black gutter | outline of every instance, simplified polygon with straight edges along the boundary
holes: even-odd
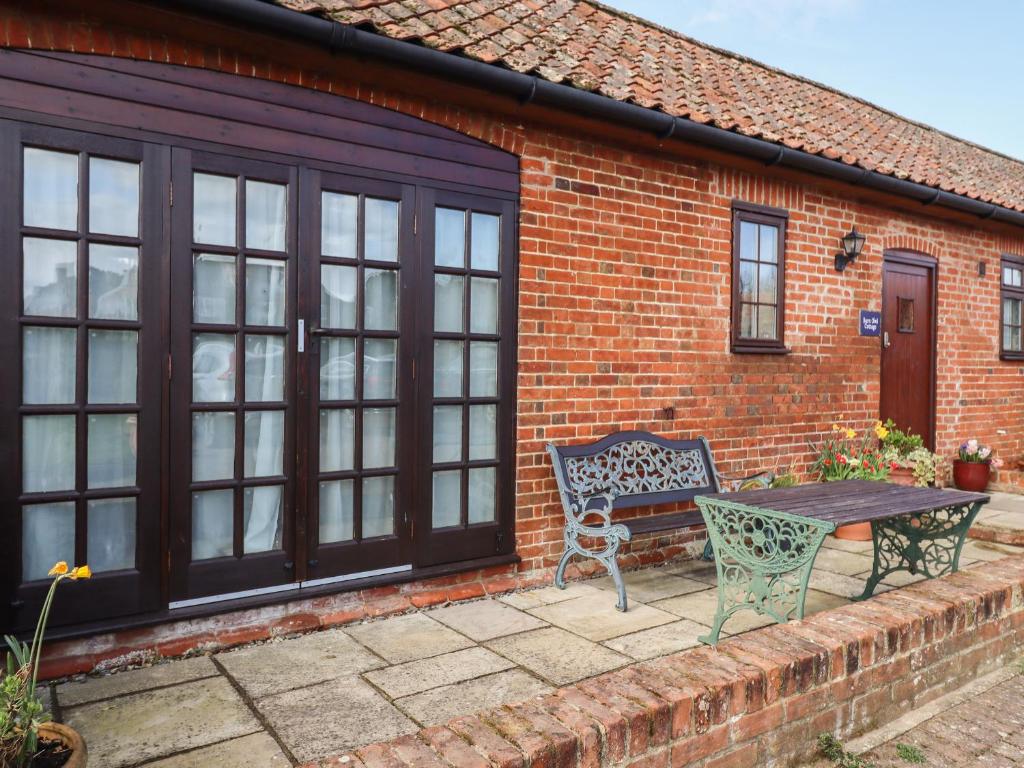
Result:
[[[700,123],[511,70],[361,30],[325,19],[286,9],[266,0],[172,0],[174,4],[203,14],[222,17],[239,26],[250,26],[272,33],[298,37],[334,52],[347,52],[379,58],[421,72],[467,83],[514,97],[523,103],[537,103],[652,133],[663,139],[671,138],[758,160],[768,165],[779,165],[890,194],[909,198],[926,205],[936,205],[980,217],[1024,227],[1024,212],[1018,211],[850,165],[832,159]]]

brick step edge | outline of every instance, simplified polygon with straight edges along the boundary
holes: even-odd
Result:
[[[969,537],[977,540],[1010,545],[1020,546],[1024,546],[1024,530],[998,527],[976,522],[971,528],[968,533]]]
[[[1017,658],[1024,647],[1024,556],[1017,555],[965,571],[882,594],[870,600],[820,613],[802,621],[768,627],[722,641],[716,649],[702,647],[610,672],[529,701],[457,718],[445,725],[425,728],[418,733],[308,764],[304,768],[601,768],[612,765],[633,768],[750,768],[812,758],[817,734],[826,730],[843,739],[861,734]]]

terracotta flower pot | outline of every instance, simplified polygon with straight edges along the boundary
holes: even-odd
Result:
[[[888,482],[905,486],[916,486],[913,468],[907,467],[898,467],[889,471]]]
[[[84,741],[78,732],[68,726],[58,723],[48,722],[39,726],[39,737],[44,740],[60,742],[72,752],[63,768],[86,768],[87,762],[87,751]]]
[[[967,491],[981,492],[985,490],[989,482],[991,474],[991,467],[989,462],[968,462],[958,459],[954,459],[952,468],[954,485],[959,489]]]
[[[872,541],[871,526],[870,522],[862,522],[843,526],[837,528],[834,533],[835,538],[856,541]]]

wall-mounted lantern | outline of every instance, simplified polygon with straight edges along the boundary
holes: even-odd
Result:
[[[842,253],[837,253],[835,257],[835,267],[837,271],[843,272],[848,264],[854,261],[861,253],[866,239],[864,235],[858,232],[854,226],[851,231],[841,238]]]

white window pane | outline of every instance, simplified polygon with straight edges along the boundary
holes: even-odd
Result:
[[[132,498],[90,500],[87,506],[87,562],[93,572],[98,572],[136,568],[136,501]]]
[[[778,243],[779,229],[775,226],[760,224],[759,229],[760,240],[759,249],[759,259],[763,262],[777,263],[777,247]]]
[[[398,302],[398,271],[392,270],[364,269],[365,283],[364,300],[365,304],[364,327],[369,330],[397,330]]]
[[[437,208],[435,214],[435,264],[439,266],[460,267],[465,267],[465,211],[443,208]]]
[[[76,457],[75,442],[76,430],[75,415],[40,415],[23,417],[22,423],[23,435],[22,457],[23,473],[23,491],[28,492],[40,492],[70,490],[75,489],[75,461]]]
[[[278,476],[283,474],[283,460],[285,415],[283,411],[251,411],[245,414],[244,429],[244,477],[257,477]]]
[[[89,232],[136,237],[139,233],[140,167],[138,163],[91,157],[89,161]]]
[[[778,267],[770,264],[760,264],[758,267],[758,301],[768,303],[777,303],[777,273]]]
[[[75,502],[70,501],[23,506],[22,529],[22,580],[29,581],[48,578],[48,572],[59,560],[73,565],[75,561]]]
[[[248,258],[246,262],[246,300],[245,321],[248,325],[269,326],[283,326],[285,314],[286,276],[286,261]]]
[[[231,412],[195,412],[192,417],[192,482],[230,479],[235,476],[235,414]]]
[[[757,306],[750,304],[743,304],[741,307],[740,337],[745,338],[756,338],[755,329],[757,311]]]
[[[357,276],[356,267],[323,264],[321,268],[321,325],[325,328],[335,328],[352,329],[356,327]]]
[[[282,549],[283,518],[283,487],[279,485],[244,488],[243,497],[243,553],[248,554]]]
[[[497,358],[498,344],[494,342],[470,342],[470,397],[488,397],[497,395]]]
[[[337,338],[323,337],[320,346],[320,400],[350,400],[355,398],[355,340],[351,338]]]
[[[235,177],[220,176],[201,173],[194,173],[193,224],[193,239],[195,243],[231,246],[236,245],[236,209],[237,186]]]
[[[358,196],[324,191],[322,195],[321,250],[322,254],[336,257],[357,258],[357,236]]]
[[[89,404],[134,404],[137,400],[137,377],[138,331],[112,331],[90,330],[89,335],[87,397]]]
[[[89,317],[99,319],[138,320],[139,270],[139,254],[137,248],[92,243],[89,247]]]
[[[192,560],[198,560],[229,556],[233,555],[234,505],[234,491],[230,489],[218,490],[192,493]]]
[[[757,301],[757,293],[758,287],[756,279],[758,265],[754,262],[741,261],[739,265],[740,299],[746,302],[752,302]]]
[[[1020,327],[1008,326],[1004,326],[1003,331],[1003,348],[1007,351],[1022,351],[1022,335]]]
[[[367,198],[365,202],[364,249],[364,259],[369,260],[388,261],[393,262],[398,260],[399,205],[396,201]]]
[[[365,408],[363,412],[362,455],[364,468],[370,468],[391,467],[395,465],[396,440],[395,408]]]
[[[362,538],[365,539],[379,536],[392,535],[394,531],[394,476],[389,476],[364,478],[362,482]]]
[[[23,293],[24,311],[26,315],[58,317],[77,317],[77,251],[75,242],[40,238],[23,238]]]
[[[433,392],[435,397],[457,397],[463,394],[463,341],[435,340],[434,345],[434,367]]]
[[[433,473],[432,500],[432,528],[439,528],[459,525],[461,521],[461,470],[448,470]]]
[[[499,229],[500,218],[496,215],[473,212],[471,219],[471,230],[472,234],[471,251],[471,265],[473,269],[492,270],[496,272],[499,268]]]
[[[30,226],[67,230],[78,230],[78,154],[57,152],[27,146],[24,150],[24,183],[23,190],[24,224]]]
[[[198,323],[234,324],[236,319],[236,260],[233,256],[220,254],[196,254],[194,263],[193,319]]]
[[[464,302],[464,290],[465,278],[460,276],[437,273],[434,276],[434,330],[440,332],[454,332],[458,333],[463,331]]]
[[[272,251],[286,251],[287,189],[285,185],[250,180],[246,180],[245,188],[246,228],[245,240],[248,248]]]
[[[474,523],[491,522],[495,520],[495,491],[496,471],[494,467],[470,469],[468,479],[468,523]]]
[[[125,487],[134,486],[136,482],[136,462],[138,443],[138,418],[136,414],[93,414],[88,417],[87,483],[89,488]]]
[[[321,409],[320,414],[319,439],[319,469],[323,472],[350,470],[354,468],[355,418],[353,409]]]
[[[203,333],[194,335],[193,346],[192,373],[193,379],[193,402],[233,402],[235,398],[235,336],[231,334],[215,334]]]
[[[350,479],[327,481],[319,483],[319,544],[346,541],[353,539],[354,517],[354,481]]]
[[[469,441],[469,460],[495,459],[497,450],[496,427],[497,406],[492,404],[470,406]]]
[[[72,328],[26,327],[23,331],[23,404],[70,404],[76,401],[76,348],[77,330]]]
[[[499,290],[499,281],[495,279],[473,277],[471,283],[472,292],[471,297],[471,306],[470,331],[473,333],[498,334]]]
[[[396,365],[397,339],[382,339],[366,338],[364,342],[364,353],[363,360],[364,382],[363,399],[393,399],[396,395]]]
[[[747,221],[741,221],[739,234],[740,240],[740,255],[741,259],[750,260],[757,260],[758,240],[758,224]]]
[[[1003,298],[1003,323],[1010,325],[1021,325],[1021,299]]]
[[[285,338],[280,336],[250,334],[245,337],[245,399],[249,402],[278,402],[284,400]]]
[[[463,407],[458,406],[433,406],[433,461],[437,463],[457,461],[462,460],[462,427]]]
[[[760,339],[776,339],[776,308],[762,305],[758,307],[758,332],[757,337]]]

